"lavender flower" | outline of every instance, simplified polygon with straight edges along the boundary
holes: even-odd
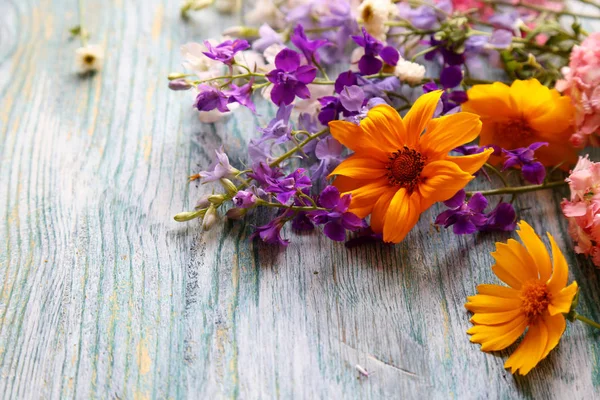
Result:
[[[256,195],[252,191],[248,190],[242,190],[235,195],[232,200],[236,207],[243,208],[249,208],[253,207],[256,203],[258,199]]]
[[[231,84],[231,89],[223,92],[224,96],[228,96],[228,104],[236,102],[248,108],[254,113],[256,113],[255,105],[253,103],[251,99],[252,91],[253,80],[252,80],[240,87],[234,84]]]
[[[496,208],[486,215],[487,219],[487,223],[479,229],[481,231],[513,231],[516,227],[516,214],[514,208],[510,203],[500,202],[496,207]]]
[[[360,111],[364,103],[365,99],[365,92],[358,86],[354,85],[352,86],[345,86],[340,95],[340,101],[343,107],[347,110],[351,112],[356,112]]]
[[[315,149],[315,155],[320,162],[311,168],[312,176],[313,181],[325,180],[325,179],[341,161],[341,155],[344,147],[336,140],[333,137],[329,136],[318,142]]]
[[[444,225],[445,229],[452,225],[454,234],[471,234],[475,232],[485,225],[487,221],[487,217],[482,213],[488,205],[487,199],[480,193],[476,193],[470,198],[468,202],[465,202],[466,194],[464,190],[460,190],[455,196],[443,203],[450,209],[443,212],[436,218],[435,223],[439,225]]]
[[[378,55],[388,64],[394,66],[396,65],[399,59],[399,54],[397,50],[390,46],[385,46],[379,41],[369,34],[363,26],[362,30],[363,36],[352,36],[352,38],[359,46],[364,48],[364,54],[360,59],[358,63],[359,71],[363,74],[368,75],[378,73],[381,69],[383,65],[382,61],[377,58]]]
[[[231,178],[238,174],[240,171],[230,165],[228,156],[223,152],[223,146],[219,147],[221,148],[215,150],[216,158],[214,162],[209,166],[208,170],[199,172],[199,174],[205,183],[214,181],[218,180],[222,178]]]
[[[282,143],[290,139],[291,127],[289,121],[294,105],[281,105],[278,110],[274,119],[270,121],[266,128],[257,128],[262,133],[261,140],[276,139],[275,143]]]
[[[288,204],[291,198],[299,192],[306,192],[312,185],[310,178],[304,175],[305,169],[300,168],[283,178],[273,178],[266,176],[265,179],[268,184],[264,190],[269,193],[275,194],[276,199],[282,204]]]
[[[314,80],[316,76],[316,67],[305,65],[300,66],[300,55],[296,52],[286,48],[279,52],[275,59],[275,66],[277,67],[266,75],[267,79],[274,84],[271,93],[271,99],[275,104],[279,106],[283,104],[290,105],[296,96],[305,99],[310,98],[310,91],[306,85]]]
[[[333,186],[327,186],[323,191],[319,197],[317,203],[321,207],[328,209],[312,211],[308,215],[311,220],[320,225],[324,225],[324,232],[326,236],[335,241],[345,241],[345,230],[355,231],[366,226],[363,220],[354,214],[347,211],[351,200],[351,195],[348,194],[341,197],[338,189]]]
[[[322,47],[328,44],[328,41],[323,39],[317,40],[312,40],[308,39],[304,31],[303,25],[298,24],[295,29],[293,33],[290,38],[290,40],[304,55],[306,59],[309,64],[318,64],[320,60],[317,50]]]
[[[233,40],[228,40],[223,42],[216,46],[212,46],[209,41],[204,41],[204,45],[205,45],[208,51],[204,52],[205,55],[210,58],[221,62],[227,65],[231,66],[234,61],[234,57],[237,52],[245,50],[250,47],[249,43],[245,40],[241,39],[237,39]]]
[[[253,164],[252,168],[252,172],[248,173],[248,176],[258,182],[262,185],[269,185],[283,176],[283,174],[278,167],[271,168],[266,162],[260,162]]]
[[[194,103],[194,107],[201,111],[209,111],[217,109],[221,112],[227,112],[231,111],[227,108],[228,100],[227,96],[222,92],[216,88],[205,84],[202,84],[197,87],[199,92]]]
[[[346,86],[350,86],[357,85],[358,80],[356,74],[349,70],[339,74],[335,81],[334,88],[335,92],[339,94]]]
[[[279,44],[283,45],[284,41],[282,36],[265,23],[259,29],[259,38],[253,42],[252,47],[255,51],[262,52],[270,46],[274,44]]]
[[[548,142],[535,142],[527,147],[515,149],[516,150],[501,150],[506,158],[502,168],[505,170],[514,167],[521,167],[524,179],[529,182],[535,184],[540,184],[544,181],[546,174],[545,166],[535,159],[535,150],[536,150],[543,146],[547,146]]]
[[[283,246],[287,246],[289,244],[289,240],[281,238],[280,232],[282,228],[285,223],[281,218],[275,218],[274,220],[265,225],[257,227],[251,238],[259,237],[264,242],[270,244],[278,244]]]

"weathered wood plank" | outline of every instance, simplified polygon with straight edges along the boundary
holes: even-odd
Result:
[[[201,125],[182,94],[168,92],[164,76],[179,65],[179,44],[216,35],[236,20],[208,12],[198,13],[187,26],[179,20],[177,6],[167,1],[87,1],[86,16],[93,39],[108,49],[104,72],[85,80],[73,75],[72,59],[77,43],[69,43],[67,29],[77,23],[76,2],[40,0],[18,1],[0,2],[0,239],[0,392],[3,398],[421,398],[591,398],[600,396],[599,335],[581,324],[570,325],[558,348],[526,378],[515,378],[501,368],[508,351],[497,357],[481,353],[465,334],[470,322],[462,304],[478,283],[495,281],[490,269],[493,242],[508,237],[500,234],[458,238],[446,231],[438,232],[429,225],[438,210],[429,210],[405,242],[394,247],[379,245],[348,250],[317,235],[296,235],[286,252],[249,241],[250,225],[261,223],[260,214],[246,224],[229,224],[202,235],[197,224],[181,225],[172,221],[172,215],[191,206],[206,187],[187,186],[185,179],[195,165],[207,166],[214,148],[225,143],[233,159],[241,158],[254,126],[268,117],[267,109],[257,120],[243,109],[216,125]],[[541,231],[550,230],[563,250],[571,247],[564,220],[557,216],[562,193],[546,192],[519,198],[520,215]],[[600,289],[597,270],[571,251],[566,254],[582,290],[581,312],[599,320]],[[359,380],[356,363],[375,373]]]

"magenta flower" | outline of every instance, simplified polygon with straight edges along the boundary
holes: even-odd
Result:
[[[305,169],[300,168],[283,178],[274,179],[266,176],[266,181],[268,185],[263,189],[269,193],[275,194],[276,199],[283,204],[287,204],[293,196],[294,197],[298,192],[308,192],[308,190],[312,185],[310,178],[304,175]]]
[[[252,91],[253,80],[251,80],[247,83],[239,87],[235,84],[231,84],[231,89],[223,92],[228,98],[228,103],[232,103],[236,102],[246,107],[252,111],[252,112],[256,113],[255,105],[253,103],[251,99]]]
[[[274,220],[265,225],[257,227],[251,238],[259,237],[264,242],[270,244],[278,244],[283,246],[287,246],[289,244],[289,240],[281,238],[280,232],[285,222],[279,218],[275,218]]]
[[[293,33],[290,38],[290,40],[304,55],[308,63],[311,64],[319,63],[320,59],[317,50],[321,47],[326,46],[329,42],[323,39],[313,40],[308,39],[304,31],[303,25],[298,24],[295,29]]]
[[[216,88],[205,84],[198,85],[199,93],[193,106],[200,111],[210,111],[217,108],[220,112],[227,112],[231,111],[227,107],[228,101],[229,103],[227,96],[222,92]]]
[[[464,190],[461,190],[452,198],[443,203],[450,208],[442,213],[435,219],[435,224],[442,225],[446,228],[453,225],[453,232],[458,235],[463,234],[471,234],[477,231],[487,223],[487,218],[483,213],[488,204],[488,200],[480,193],[476,193],[470,198],[468,202],[465,202],[466,194]]]
[[[308,216],[315,224],[324,225],[324,232],[326,236],[335,241],[345,241],[346,230],[354,231],[366,227],[364,221],[353,213],[347,211],[351,200],[351,195],[340,196],[339,190],[333,186],[327,186],[323,191],[319,197],[317,203],[321,207],[328,210],[319,210],[308,212]]]
[[[212,46],[209,41],[204,41],[204,45],[205,45],[208,51],[203,53],[208,57],[214,60],[222,62],[227,65],[231,66],[234,61],[234,57],[237,52],[245,50],[250,47],[249,43],[245,40],[239,39],[234,40],[228,40],[223,42],[216,46]]]
[[[399,57],[398,51],[393,46],[385,46],[379,41],[369,34],[363,26],[362,30],[363,36],[352,36],[352,39],[360,46],[364,48],[365,53],[359,61],[358,65],[359,71],[363,74],[368,75],[377,73],[381,70],[383,63],[377,56],[381,57],[387,64],[394,66],[398,63]]]
[[[274,84],[271,93],[271,99],[276,105],[280,106],[283,104],[288,105],[292,103],[296,96],[303,99],[310,98],[310,91],[306,85],[310,83],[315,79],[317,71],[315,67],[307,65],[300,65],[300,55],[295,51],[286,48],[280,51],[275,58],[275,66],[277,67],[266,75],[267,79]]]

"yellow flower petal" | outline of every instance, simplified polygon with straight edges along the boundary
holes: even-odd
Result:
[[[526,375],[529,371],[539,363],[546,348],[548,341],[548,330],[543,320],[539,319],[538,322],[530,326],[523,340],[513,354],[509,357],[504,366],[506,368],[510,368],[513,374],[518,372],[522,375]]]
[[[465,112],[460,112],[431,120],[427,126],[426,133],[422,136],[420,148],[421,152],[430,160],[435,160],[446,154],[453,149],[459,146],[472,141],[478,137],[482,124],[478,115]]]
[[[575,281],[572,284],[564,288],[557,294],[553,295],[551,299],[551,303],[548,308],[549,314],[553,316],[557,314],[567,313],[570,311],[574,296],[576,295],[578,289],[578,285]]]
[[[385,242],[398,243],[404,239],[405,237],[416,224],[420,216],[420,197],[416,191],[411,194],[407,193],[406,189],[402,188],[397,191],[392,200],[385,215],[385,219],[383,227],[383,239]]]
[[[460,169],[456,164],[445,160],[430,162],[425,166],[421,174],[423,181],[418,188],[419,192],[424,199],[421,205],[423,211],[436,202],[444,201],[449,199],[466,186],[474,177]]]
[[[336,120],[329,123],[331,135],[342,144],[354,152],[361,151],[368,152],[378,158],[387,156],[380,148],[379,150],[377,143],[373,141],[371,137],[358,126],[352,123],[345,121],[340,121]]]
[[[490,313],[475,313],[471,319],[471,323],[472,322],[479,325],[495,325],[504,324],[517,318],[523,312],[519,309],[515,309],[513,310],[500,312]]]
[[[549,353],[553,349],[557,346],[566,328],[566,322],[565,317],[561,314],[552,316],[548,315],[542,317],[545,324],[548,330],[548,337],[546,346],[542,354],[541,359],[544,359]]]
[[[413,141],[417,143],[421,135],[432,118],[443,91],[437,90],[438,91],[433,91],[420,96],[405,116],[404,121],[409,141]]]
[[[471,328],[467,333],[472,334],[470,341],[474,343],[481,343],[481,351],[499,351],[509,346],[517,340],[523,333],[527,326],[527,320],[524,316],[520,316],[507,323],[499,325],[487,326],[489,325],[478,325]]]
[[[466,112],[471,112],[483,116],[493,115],[497,116],[512,117],[515,113],[510,106],[510,88],[502,82],[495,82],[492,84],[476,85],[467,91],[468,101],[462,105],[462,110]]]
[[[346,159],[344,162],[339,165],[331,172],[330,176],[341,175],[357,179],[367,180],[368,179],[376,179],[387,175],[386,163],[373,158],[366,157],[361,154],[354,154]]]
[[[520,296],[520,292],[512,288],[507,287],[493,284],[481,284],[477,286],[477,290],[479,294],[488,295],[505,298],[517,298]]]
[[[386,104],[374,106],[368,113],[367,117],[360,122],[360,126],[364,132],[368,134],[373,142],[377,143],[377,147],[390,153],[402,148],[404,146],[414,147],[416,142],[413,138],[409,138],[403,121],[397,111],[392,107]]]
[[[568,280],[568,265],[566,260],[563,254],[557,245],[552,235],[548,234],[549,240],[551,244],[552,251],[553,265],[553,270],[552,275],[547,284],[549,291],[554,295],[558,294],[566,285]]]
[[[384,177],[350,191],[343,193],[352,194],[352,199],[348,210],[361,218],[366,217],[372,210],[377,200],[380,196],[389,186],[387,178]]]
[[[496,251],[490,254],[496,259],[496,265],[494,265],[493,270],[498,276],[510,276],[510,282],[505,282],[516,289],[520,288],[521,284],[531,279],[537,279],[537,271],[531,268],[533,261],[531,257],[526,251],[521,244],[512,239],[506,244],[500,243],[496,243]]]
[[[516,231],[527,249],[536,265],[537,269],[539,272],[539,279],[545,282],[550,278],[552,272],[552,268],[548,251],[540,238],[526,221],[520,221],[518,224],[520,230]]]
[[[377,200],[374,207],[372,211],[371,218],[370,222],[372,230],[377,233],[382,233],[386,214],[392,199],[396,193],[397,189],[393,188],[392,189],[385,191]]]
[[[470,174],[473,174],[479,170],[486,163],[493,152],[493,148],[488,148],[481,153],[464,156],[447,156],[446,160],[454,163],[462,170]]]
[[[512,299],[495,297],[496,296],[482,295],[478,294],[478,295],[467,297],[468,302],[465,304],[465,308],[475,313],[483,312],[484,313],[511,311],[511,310],[520,309],[522,302],[519,298]]]

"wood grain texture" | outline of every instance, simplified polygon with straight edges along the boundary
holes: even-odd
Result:
[[[478,283],[496,282],[490,269],[492,244],[509,236],[497,234],[458,238],[448,231],[437,232],[430,224],[439,209],[429,210],[404,243],[394,246],[374,245],[349,250],[316,234],[294,236],[286,252],[249,241],[250,225],[260,223],[260,214],[243,224],[225,224],[203,235],[197,223],[179,224],[172,220],[173,214],[190,208],[206,187],[187,186],[186,180],[195,165],[207,166],[213,149],[224,143],[234,160],[241,158],[254,126],[267,120],[269,111],[256,118],[244,110],[216,125],[201,125],[191,108],[188,96],[168,91],[165,76],[180,67],[179,44],[214,36],[236,21],[208,11],[196,14],[188,25],[179,20],[178,5],[166,0],[87,1],[86,16],[93,40],[108,49],[103,72],[85,80],[72,73],[75,42],[69,42],[67,28],[77,24],[76,2],[63,0],[2,0],[0,4],[0,396],[5,399],[32,398],[170,399],[191,398],[324,398],[520,398],[587,399],[600,396],[600,336],[582,324],[570,324],[558,348],[527,377],[513,377],[501,367],[509,351],[489,356],[467,340],[468,316],[462,304]],[[562,249],[572,249],[565,222],[559,215],[559,203],[564,193],[543,192],[519,198],[520,215],[540,231],[551,231]],[[599,272],[570,250],[565,253],[582,290],[580,313],[600,320]],[[375,373],[368,378],[358,378],[356,363]]]

